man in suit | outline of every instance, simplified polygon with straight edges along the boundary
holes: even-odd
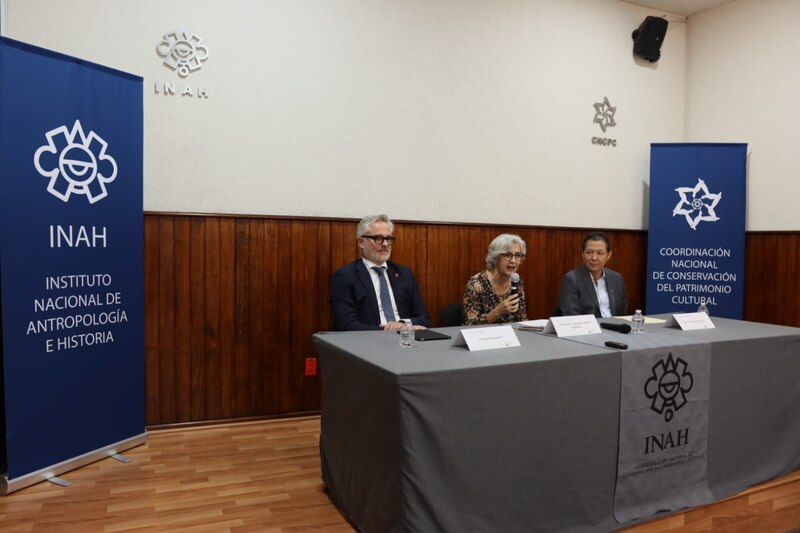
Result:
[[[407,267],[389,261],[394,240],[394,223],[385,215],[363,217],[358,226],[356,234],[361,258],[342,267],[332,275],[329,297],[335,331],[356,330],[381,330],[392,331],[399,330],[409,319],[415,329],[424,329],[432,325],[412,271]]]
[[[606,317],[627,315],[628,309],[627,295],[623,277],[619,273],[604,267],[612,255],[610,241],[604,232],[591,232],[582,240],[582,254],[584,263],[566,274],[563,278],[559,294],[557,314],[566,316],[592,314],[598,317]]]

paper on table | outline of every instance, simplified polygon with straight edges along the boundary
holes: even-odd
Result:
[[[520,327],[517,329],[525,330],[542,331],[546,325],[548,321],[547,319],[540,319],[534,320],[522,321],[518,323]]]
[[[543,331],[544,334],[555,333],[558,337],[588,335],[601,333],[601,329],[596,317],[590,313],[586,315],[562,316],[552,317],[549,319]]]
[[[653,317],[644,316],[645,324],[659,324],[667,322],[665,319],[661,319]],[[613,318],[624,319],[622,320],[632,321],[632,315],[628,315],[624,316],[617,316]]]
[[[471,328],[461,329],[460,332],[470,351],[475,351],[504,348],[517,347],[521,345],[513,329],[510,325],[509,325],[481,328]]]
[[[714,329],[715,327],[708,314],[704,312],[696,312],[692,313],[677,313],[672,315],[665,325],[670,326],[678,326],[685,331],[707,329]]]

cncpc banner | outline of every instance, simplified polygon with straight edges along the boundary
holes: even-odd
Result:
[[[144,433],[142,151],[143,147],[143,78],[0,37],[0,278],[2,297],[3,457],[5,490],[36,477],[67,470],[70,462],[107,448],[119,450]]]
[[[747,144],[651,144],[647,290],[647,313],[692,312],[705,302],[711,315],[737,319],[742,319],[745,249],[746,180]]]

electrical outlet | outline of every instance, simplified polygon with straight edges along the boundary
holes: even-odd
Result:
[[[305,367],[304,376],[316,376],[317,372],[317,357],[307,357],[305,360]]]

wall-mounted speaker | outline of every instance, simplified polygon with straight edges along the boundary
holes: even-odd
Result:
[[[634,42],[633,49],[634,54],[651,62],[655,62],[659,60],[661,54],[660,51],[667,30],[668,22],[665,18],[651,16],[647,16],[637,29],[633,31],[632,36]]]

